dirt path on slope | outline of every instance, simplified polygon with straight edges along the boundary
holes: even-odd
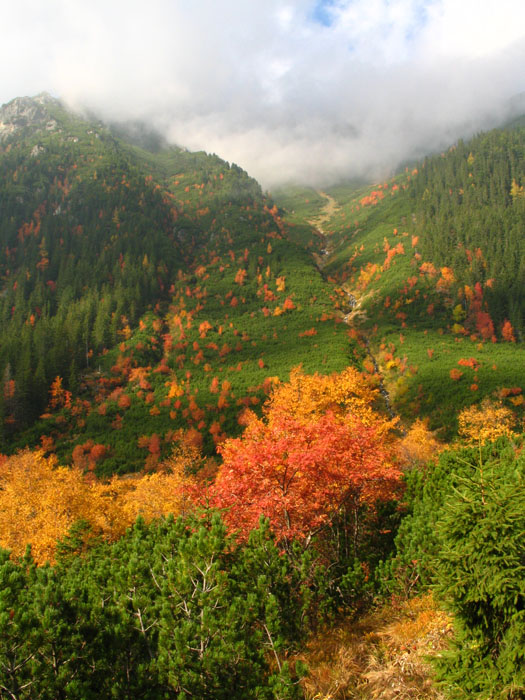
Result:
[[[332,247],[330,243],[329,237],[324,228],[325,224],[330,221],[333,216],[339,211],[340,207],[334,198],[322,191],[316,192],[327,201],[321,210],[318,216],[308,220],[307,222],[316,229],[322,239],[322,243],[318,253],[314,253],[315,260],[319,268],[322,269],[326,263],[332,252]]]
[[[318,253],[314,254],[319,269],[322,270],[328,261],[333,250],[333,248],[330,243],[330,236],[325,231],[324,226],[340,209],[340,207],[334,198],[322,191],[318,191],[318,194],[326,200],[326,203],[320,212],[318,216],[308,220],[309,224],[316,228],[322,238],[323,243]],[[396,415],[392,405],[391,397],[384,383],[382,375],[377,361],[371,350],[369,340],[366,336],[362,335],[366,348],[367,355],[372,362],[376,373],[379,379],[379,390],[384,400],[387,411],[392,418]],[[348,306],[350,311],[342,316],[344,323],[353,327],[353,320],[358,316],[366,315],[366,312],[360,310],[361,300],[359,300],[343,285],[343,289],[346,295]]]
[[[318,191],[318,194],[322,197],[327,200],[324,206],[318,216],[308,220],[308,223],[316,228],[323,236],[327,235],[323,227],[337,212],[340,208],[335,199],[323,191]]]

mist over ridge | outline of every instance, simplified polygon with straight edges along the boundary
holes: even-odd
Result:
[[[155,0],[146,7],[136,0],[74,4],[52,0],[44,12],[34,0],[23,0],[5,11],[0,47],[3,63],[12,67],[3,82],[0,101],[48,90],[74,108],[97,114],[105,121],[141,120],[159,130],[168,141],[193,150],[206,150],[241,166],[268,188],[291,181],[320,186],[351,177],[384,178],[402,161],[418,157],[498,124],[517,112],[508,100],[525,90],[525,8],[518,0],[455,3],[451,0],[352,0],[270,0],[261,7],[232,0],[219,5],[203,0],[190,7],[167,0]]]

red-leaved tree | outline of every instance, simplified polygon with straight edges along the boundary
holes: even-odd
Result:
[[[376,391],[368,387],[368,401],[362,396],[366,391],[365,378],[355,376],[360,385],[354,395],[335,395],[340,388],[335,377],[308,377],[297,373],[292,377],[293,387],[282,385],[270,400],[262,419],[248,411],[245,432],[241,438],[226,440],[219,448],[224,461],[210,493],[212,505],[225,509],[224,517],[230,528],[244,537],[257,525],[261,514],[268,518],[279,541],[307,540],[345,508],[356,508],[363,504],[373,505],[376,501],[393,498],[400,474],[392,459],[388,435],[389,423],[371,409]]]

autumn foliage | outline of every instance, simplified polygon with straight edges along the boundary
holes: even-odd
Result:
[[[378,500],[393,498],[400,473],[393,462],[389,442],[392,423],[385,420],[373,407],[377,392],[365,377],[349,367],[345,372],[328,376],[304,375],[299,368],[292,372],[290,382],[277,387],[267,404],[262,419],[249,412],[246,417],[246,428],[242,438],[226,440],[219,449],[224,461],[210,495],[213,505],[225,509],[225,518],[230,527],[245,537],[257,524],[261,515],[268,517],[279,540],[308,539],[350,502],[373,504]]]
[[[0,479],[2,488],[0,492],[0,545],[19,556],[23,555],[27,544],[31,542],[34,559],[40,563],[53,559],[57,539],[64,536],[72,524],[79,519],[95,520],[99,526],[105,519],[105,513],[99,498],[100,494],[96,486],[85,482],[81,469],[58,467],[55,456],[45,458],[41,451],[33,452],[27,450],[4,460],[0,467]],[[109,523],[105,522],[105,527],[111,529]]]
[[[515,422],[515,416],[511,410],[497,402],[486,399],[478,406],[472,406],[464,409],[458,416],[458,422],[459,426],[458,433],[467,442],[473,444],[488,442],[492,442],[502,436],[512,437],[514,433],[512,429]]]
[[[516,339],[514,334],[514,330],[510,322],[506,319],[503,324],[501,332],[503,340],[507,342],[511,342],[515,343]]]
[[[31,544],[34,559],[39,564],[53,560],[58,540],[66,536],[72,525],[79,520],[88,521],[93,535],[99,535],[108,540],[116,540],[140,515],[147,521],[172,513],[177,515],[184,511],[188,489],[192,489],[192,480],[185,475],[188,466],[198,461],[199,452],[185,441],[175,444],[172,454],[157,472],[121,478],[115,476],[109,482],[101,482],[77,466],[71,468],[58,466],[56,456],[45,457],[43,451],[26,450],[3,460],[0,465],[0,546],[10,550],[16,556],[23,556],[27,544]]]
[[[416,419],[398,444],[397,451],[403,465],[411,467],[423,466],[437,459],[444,446],[437,440],[428,425],[428,419]]]

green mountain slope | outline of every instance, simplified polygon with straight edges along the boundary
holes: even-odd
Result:
[[[174,435],[183,427],[211,453],[222,435],[239,432],[237,418],[246,405],[260,404],[275,377],[286,378],[292,366],[302,363],[307,371],[341,369],[350,362],[354,349],[339,318],[334,314],[331,287],[324,280],[295,230],[292,237],[273,203],[264,197],[258,184],[239,168],[213,156],[167,147],[150,152],[116,137],[102,125],[87,122],[66,111],[58,102],[46,96],[6,106],[0,119],[4,127],[0,156],[2,218],[0,224],[2,293],[0,357],[4,451],[28,444],[54,444],[60,456],[68,460],[75,446],[105,445],[105,457],[98,470],[106,473],[136,469],[168,452]]]
[[[396,410],[408,419],[425,414],[451,438],[458,410],[485,397],[499,398],[521,411],[523,308],[524,161],[522,128],[495,131],[458,145],[381,184],[344,183],[323,192],[297,187],[275,193],[278,208],[243,170],[216,157],[168,146],[139,130],[112,130],[72,114],[57,101],[47,95],[13,101],[0,114],[1,279],[0,402],[3,451],[42,443],[64,459],[85,463],[95,444],[102,456],[95,466],[99,473],[123,472],[159,462],[183,430],[210,455],[224,436],[238,433],[242,410],[260,405],[276,378],[286,379],[291,368],[302,363],[306,371],[332,372],[356,362],[379,374]]]
[[[354,183],[330,188],[323,194],[336,202],[329,219],[323,222],[324,272],[342,291],[341,304],[347,320],[369,346],[371,353],[396,410],[406,419],[428,415],[433,428],[440,428],[442,437],[451,438],[455,433],[457,413],[464,407],[488,397],[497,401],[502,400],[521,417],[525,359],[522,346],[525,305],[523,295],[524,231],[525,129],[497,130],[452,147],[447,153],[432,157],[388,181],[371,186]],[[321,215],[325,201],[304,190],[288,190],[275,196],[293,217],[305,222]]]

